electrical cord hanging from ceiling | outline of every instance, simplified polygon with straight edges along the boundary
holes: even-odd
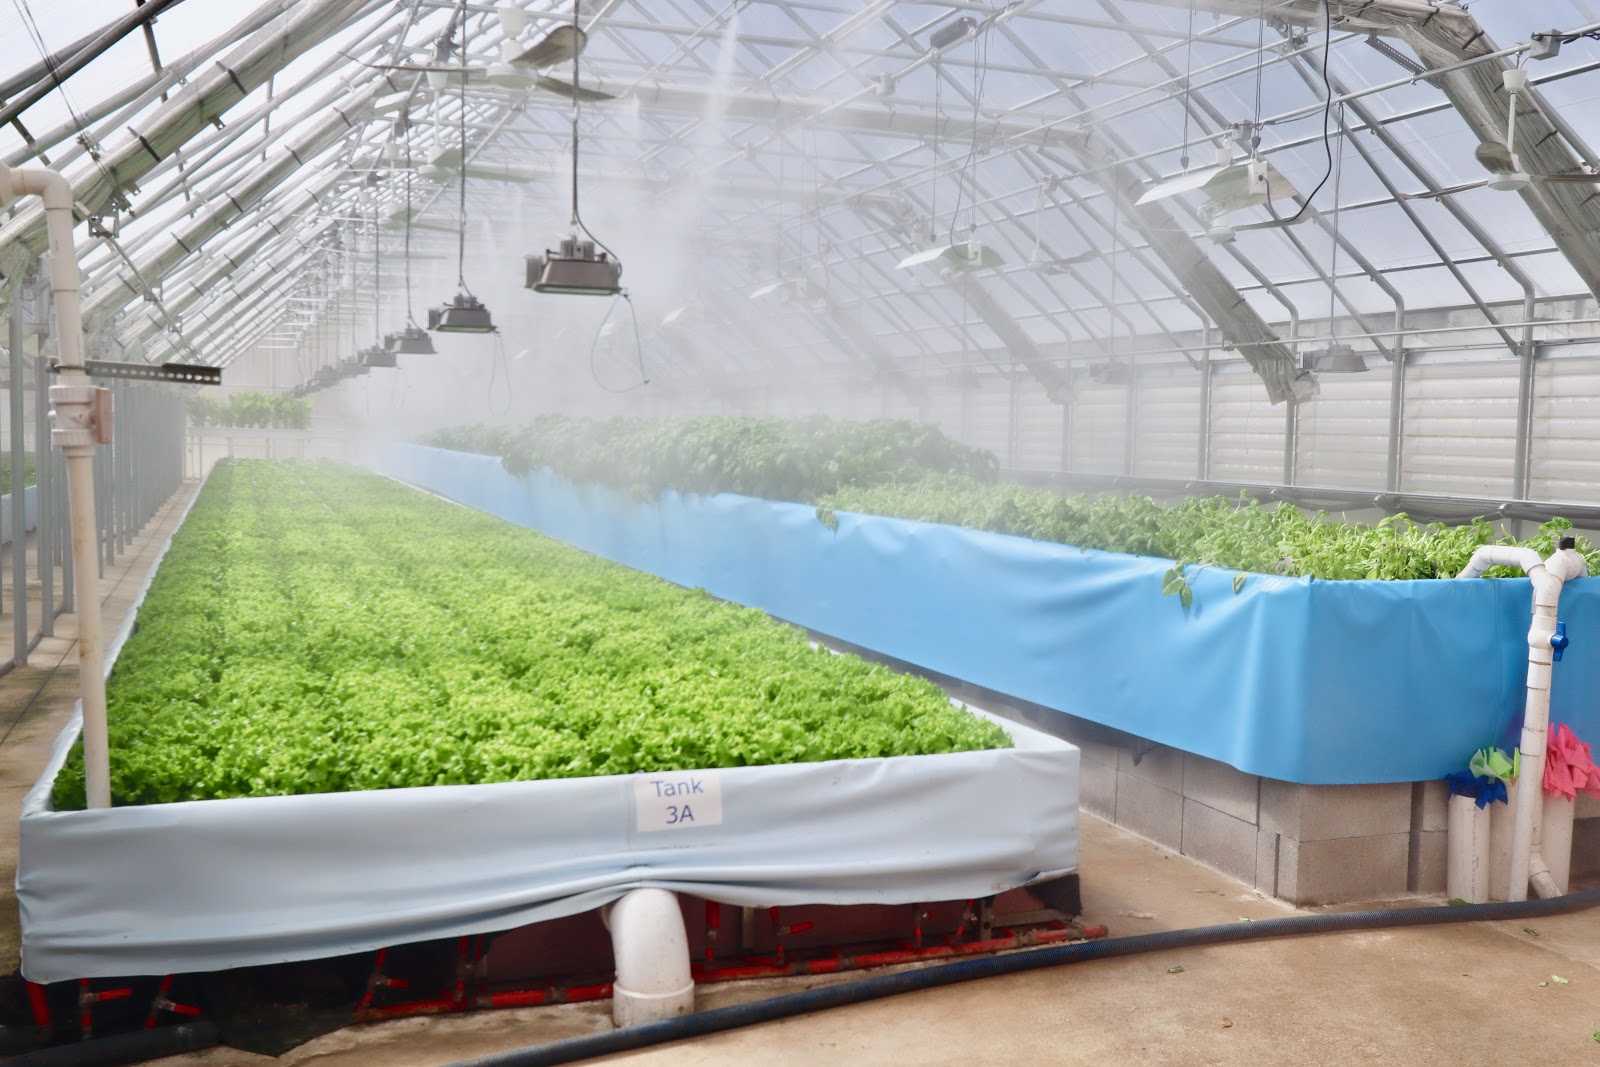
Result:
[[[614,394],[628,393],[650,384],[643,362],[637,312],[630,295],[625,289],[618,293],[618,298],[627,302],[632,320],[638,366],[641,382],[624,388],[616,388],[608,385],[600,379],[596,364],[597,352],[600,340],[617,305],[617,297],[612,300],[593,337],[589,353],[589,366],[594,383],[605,391]]]
[[[465,49],[467,12],[465,0],[460,0],[459,21],[462,38],[462,61],[459,122],[459,133],[460,156],[458,164],[460,170],[459,193],[458,269],[458,285],[463,294],[472,295],[464,278],[464,260],[467,223],[466,212],[467,158],[466,119],[467,93],[467,73],[465,69]]]
[[[408,325],[414,329],[419,329],[414,316],[412,286],[411,242],[413,205],[412,192],[412,182],[413,172],[410,140],[407,135],[404,155],[406,172],[405,183],[405,208],[404,241],[406,303]]]
[[[1334,170],[1333,204],[1332,217],[1332,247],[1329,272],[1329,351],[1332,352],[1334,343],[1339,251],[1340,247],[1342,164],[1344,140],[1341,136],[1337,161]],[[1341,103],[1340,120],[1340,129],[1344,128],[1343,106]]]
[[[975,158],[977,148],[981,100],[988,70],[988,49],[989,35],[985,32],[976,39],[974,46],[974,66],[972,118],[972,127],[968,154],[957,174],[957,194],[946,242],[952,246],[955,242],[955,231],[968,177]],[[975,228],[975,222],[969,216],[969,228]]]
[[[1186,174],[1190,165],[1189,144],[1192,104],[1192,58],[1194,38],[1194,23],[1198,0],[1190,0],[1185,48],[1185,63],[1183,105],[1183,131],[1180,164]]]
[[[582,31],[579,22],[581,0],[573,0],[573,14],[574,46],[572,60],[572,93],[573,101],[571,131],[572,142],[571,197],[571,225],[575,235],[580,230],[617,264],[619,278],[621,271],[621,260],[608,246],[591,232],[581,218],[579,203],[579,160],[582,90],[579,83],[580,78],[579,57],[582,50],[576,44]]]
[[[1297,222],[1335,171],[1333,151],[1331,142],[1330,123],[1334,96],[1329,69],[1331,50],[1331,0],[1323,0],[1324,24],[1324,41],[1321,68],[1325,96],[1322,127],[1322,141],[1327,161],[1324,175],[1312,192],[1304,198],[1295,214],[1282,220],[1285,224]],[[1269,197],[1267,210],[1276,217],[1276,212],[1272,210]]]
[[[506,359],[503,335],[497,330],[494,335],[494,348],[491,360],[491,375],[488,382],[486,399],[490,412],[497,417],[503,417],[509,413],[514,405],[514,390],[509,365]],[[506,380],[506,403],[504,409],[497,409],[494,402],[494,385],[502,372]]]

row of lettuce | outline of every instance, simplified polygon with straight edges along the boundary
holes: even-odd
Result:
[[[221,400],[203,395],[191,397],[186,406],[191,424],[195,427],[306,429],[311,426],[313,414],[311,400],[257,391],[238,391]]]
[[[1518,541],[1482,518],[1460,525],[1415,523],[1402,513],[1375,523],[1354,522],[1322,512],[1310,514],[1288,504],[1268,506],[1253,498],[1198,497],[1167,505],[1138,495],[1071,495],[999,481],[995,456],[952,440],[931,425],[897,421],[842,422],[819,417],[790,420],[721,417],[577,419],[548,415],[521,427],[463,427],[435,432],[423,442],[437,447],[499,456],[513,474],[543,467],[579,483],[601,484],[647,497],[668,489],[689,493],[727,492],[817,505],[820,520],[834,526],[837,512],[853,512],[951,524],[1067,545],[1178,561],[1169,590],[1185,596],[1184,567],[1195,565],[1332,580],[1448,578],[1458,573],[1478,546],[1492,543],[1529,545],[1545,553],[1571,524],[1559,517],[1541,526],[1537,536]],[[1600,572],[1600,550],[1578,538],[1592,571]]]
[[[570,777],[959,751],[1010,746],[1003,729],[950,704],[941,690],[926,681],[812,647],[804,634],[761,613],[671,585],[372,475],[330,465],[239,461],[219,465],[172,543],[108,683],[112,790],[116,805]],[[58,776],[52,800],[61,811],[84,807],[81,748]]]

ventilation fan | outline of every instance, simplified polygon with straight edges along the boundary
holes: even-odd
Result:
[[[433,62],[422,64],[373,64],[347,57],[371,69],[426,73],[433,88],[442,88],[454,77],[515,89],[536,89],[568,97],[591,101],[615,99],[614,95],[584,88],[539,73],[542,69],[573,58],[587,47],[587,35],[580,27],[559,25],[530,47],[522,49],[509,29],[499,60],[486,66],[449,62],[458,49],[454,41],[454,20],[432,46]]]
[[[1522,68],[1511,68],[1502,72],[1503,84],[1509,98],[1505,143],[1486,141],[1478,145],[1474,154],[1476,159],[1491,175],[1488,179],[1417,194],[1401,194],[1399,199],[1431,199],[1482,188],[1504,191],[1520,191],[1532,185],[1555,184],[1600,184],[1600,174],[1581,172],[1553,175],[1528,173],[1523,167],[1521,160],[1514,150],[1519,94],[1527,87],[1527,71]]]
[[[1056,184],[1053,179],[1041,183],[1036,194],[1034,206],[1034,243],[1030,257],[1025,265],[1028,270],[1039,274],[1058,275],[1068,273],[1073,266],[1097,258],[1100,254],[1098,250],[1090,249],[1065,258],[1050,257],[1043,250],[1041,240],[1041,220],[1046,192]]]

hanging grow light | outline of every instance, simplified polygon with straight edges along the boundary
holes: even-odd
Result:
[[[579,86],[579,58],[581,51],[582,31],[578,24],[578,5],[574,2],[571,39],[579,44],[571,50],[573,99],[571,154],[571,234],[562,239],[557,250],[547,250],[542,257],[525,256],[525,287],[544,294],[615,296],[622,292],[620,280],[623,265],[588,230],[580,218],[578,176],[581,108],[583,93]],[[586,239],[578,238],[581,231]]]
[[[358,354],[359,363],[365,368],[393,368],[397,366],[395,353],[384,345],[373,345],[361,350]]]
[[[1324,349],[1313,349],[1302,353],[1303,369],[1317,373],[1361,373],[1369,369],[1364,356],[1347,344],[1335,343]]]
[[[558,250],[547,250],[542,257],[527,256],[525,260],[526,275],[525,287],[541,293],[577,295],[614,295],[620,292],[621,264],[602,251],[597,251],[594,241],[569,237],[562,240]]]
[[[961,273],[993,268],[1002,265],[1005,260],[998,252],[976,240],[967,240],[948,245],[935,247],[908,255],[897,264],[897,269],[908,270],[927,264],[936,264],[943,270]]]
[[[458,294],[450,301],[440,307],[428,309],[428,329],[438,332],[451,333],[491,333],[495,330],[489,310],[473,295],[464,292]]]
[[[386,335],[385,346],[392,355],[407,354],[429,355],[436,354],[436,350],[427,331],[413,324],[409,324],[399,332]]]
[[[470,291],[464,277],[467,202],[466,197],[467,168],[466,113],[466,75],[462,74],[459,116],[459,148],[461,165],[459,169],[458,293],[449,302],[428,311],[428,329],[440,332],[463,333],[492,333],[495,329],[489,311]],[[466,2],[462,0],[458,10],[458,17],[464,29],[466,21]]]

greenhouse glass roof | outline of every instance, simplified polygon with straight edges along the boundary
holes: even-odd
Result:
[[[1020,362],[1050,390],[1073,357],[1191,361],[1226,347],[1250,360],[1273,401],[1305,392],[1304,353],[1342,343],[1387,357],[1429,328],[1473,329],[1510,346],[1536,303],[1600,296],[1600,186],[1581,177],[1598,171],[1600,12],[1590,0],[1455,4],[1422,0],[1093,0],[923,4],[870,0],[590,0],[582,5],[578,176],[583,223],[621,259],[641,330],[676,372],[732,380],[823,364],[896,380],[999,361]],[[505,330],[615,334],[621,319],[551,315],[522,287],[524,264],[570,232],[574,108],[570,59],[508,62],[575,18],[571,3],[516,0],[525,28],[490,4],[432,0],[272,0],[255,9],[179,0],[109,43],[100,35],[140,11],[130,0],[0,1],[3,160],[59,167],[78,189],[90,348],[104,358],[227,363],[255,347],[314,347],[330,328],[392,330],[458,284],[484,292]],[[45,243],[37,210],[22,202],[0,228],[0,272],[19,280]],[[1510,99],[1502,72],[1522,66],[1529,82],[1516,96],[1515,167],[1530,178],[1511,190],[1478,157],[1480,144],[1506,142]]]

